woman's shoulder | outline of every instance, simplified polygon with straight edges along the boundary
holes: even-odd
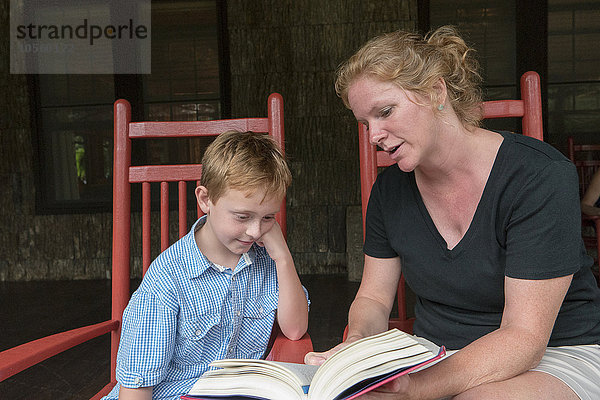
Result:
[[[576,187],[578,181],[576,168],[565,155],[550,144],[525,135],[507,132],[500,132],[505,138],[498,156],[495,182],[505,186],[504,191],[511,187],[518,192],[535,181],[537,185],[543,185],[562,190],[570,186]]]
[[[505,138],[498,156],[500,163],[503,175],[508,176],[515,174],[522,177],[531,176],[537,176],[544,171],[556,176],[564,176],[571,177],[576,176],[577,172],[574,166],[567,157],[549,143],[530,137],[521,134],[508,132],[500,132]]]
[[[552,145],[548,143],[532,137],[527,136],[522,134],[505,131],[498,131],[504,138],[504,146],[509,148],[510,152],[514,157],[525,158],[531,160],[539,159],[539,161],[564,161],[569,162],[568,158]]]

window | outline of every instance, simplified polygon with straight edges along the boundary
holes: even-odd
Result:
[[[478,51],[485,78],[485,98],[488,100],[517,97],[516,70],[536,69],[542,80],[542,96],[544,111],[547,121],[545,128],[545,140],[566,153],[567,136],[574,136],[582,143],[598,143],[600,132],[600,76],[597,71],[600,63],[600,47],[596,45],[600,40],[600,0],[549,0],[538,5],[535,1],[517,2],[513,1],[501,2],[486,0],[454,0],[450,2],[438,0],[430,0],[430,22],[432,28],[445,24],[455,24]],[[531,52],[533,61],[529,60],[515,68],[515,62],[522,62]],[[547,51],[538,51],[540,46],[547,45]],[[520,43],[521,49],[516,49],[515,42]],[[522,16],[519,12],[526,12],[526,17]],[[547,95],[543,90],[547,85]]]
[[[600,132],[600,75],[597,70],[600,63],[600,49],[598,45],[600,38],[600,1],[548,0],[548,111],[549,117],[548,126],[558,147],[566,147],[567,136],[576,136],[579,143],[598,143]]]
[[[438,0],[430,0],[430,21],[432,29],[449,24],[456,26],[469,45],[475,48],[482,69],[487,99],[498,99],[507,96],[514,96],[516,68],[515,61],[515,6],[514,1],[473,0],[469,1],[459,0],[448,1]]]
[[[484,100],[495,100],[513,98],[517,97],[515,51],[516,53],[515,4],[514,0],[501,2],[490,0],[430,0],[430,19],[431,29],[448,24],[456,26],[460,33],[470,46],[475,48],[477,52],[476,56],[480,63],[483,80]],[[510,122],[508,127],[506,121],[489,120],[485,121],[488,128],[497,128],[519,130],[517,121]]]
[[[131,101],[135,120],[207,120],[221,117],[223,96],[221,89],[222,79],[219,11],[217,1],[164,1],[152,1],[152,73],[147,75],[38,75],[33,85],[38,137],[38,163],[39,177],[37,207],[39,212],[52,213],[109,210],[111,205],[112,193],[113,113],[113,103],[118,97]],[[197,162],[206,143],[197,142],[166,146],[156,140],[147,142],[145,150],[132,155],[133,163]]]

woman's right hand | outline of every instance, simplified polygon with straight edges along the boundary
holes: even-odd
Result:
[[[359,339],[358,337],[350,337],[352,338],[347,338],[347,340],[324,352],[310,352],[306,354],[304,360],[305,364],[314,365],[321,365],[329,358],[334,354],[340,350],[346,347],[353,342]]]

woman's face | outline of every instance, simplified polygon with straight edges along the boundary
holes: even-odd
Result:
[[[369,77],[361,77],[352,83],[348,92],[348,102],[357,120],[367,127],[370,142],[388,153],[402,171],[408,172],[413,170],[424,162],[431,154],[435,145],[437,120],[427,99],[419,98],[412,92],[407,92],[390,82],[385,82]]]

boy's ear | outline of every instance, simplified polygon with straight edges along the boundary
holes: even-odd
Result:
[[[199,186],[195,189],[195,193],[198,204],[201,210],[206,214],[208,214],[210,209],[209,199],[208,192],[207,188],[203,186]]]

